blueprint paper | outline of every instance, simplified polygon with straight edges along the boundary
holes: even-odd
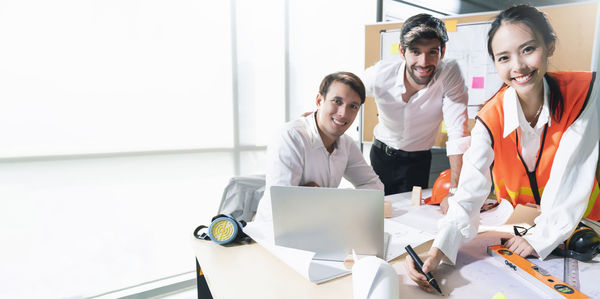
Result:
[[[399,281],[397,273],[390,264],[383,260],[373,256],[368,256],[356,261],[352,268],[353,291],[355,299],[396,299],[400,298],[399,289]]]

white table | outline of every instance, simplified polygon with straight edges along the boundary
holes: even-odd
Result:
[[[342,277],[317,285],[306,279],[257,243],[242,245],[222,246],[212,242],[193,239],[195,254],[204,274],[214,298],[352,298],[352,280],[350,275]],[[491,298],[500,291],[508,298],[539,298],[540,293],[514,274],[505,270],[486,254],[485,246],[497,244],[501,235],[495,231],[481,234],[471,242],[464,245],[461,249],[456,266],[441,265],[435,275],[445,295],[449,298]],[[401,278],[400,293],[403,298],[441,298],[437,295],[431,295],[421,290],[406,276],[403,264],[406,253],[390,262]],[[586,287],[594,286],[600,274],[600,263],[581,265],[586,269],[580,275],[583,292]],[[410,201],[410,194],[406,193],[387,197],[396,206],[406,207],[406,200]],[[415,248],[419,254],[427,251],[431,245],[431,241]],[[600,296],[600,292],[594,295]]]

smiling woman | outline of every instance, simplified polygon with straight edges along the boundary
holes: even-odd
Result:
[[[542,110],[544,95],[543,80],[548,68],[548,59],[554,52],[556,36],[552,34],[545,36],[538,32],[534,32],[529,26],[521,22],[507,22],[494,31],[494,38],[490,39],[489,48],[493,56],[498,74],[504,83],[515,90],[519,96],[519,101],[525,117],[533,128]],[[562,98],[551,99],[559,102],[553,105],[562,109]]]
[[[544,259],[560,244],[570,237],[582,218],[597,220],[600,216],[599,186],[595,176],[598,159],[599,128],[597,103],[600,98],[599,81],[593,72],[547,72],[548,59],[554,52],[556,35],[545,14],[534,7],[519,4],[496,15],[488,33],[488,51],[504,84],[479,112],[472,133],[471,145],[464,155],[460,181],[456,193],[448,199],[448,214],[437,223],[443,229],[438,233],[423,267],[424,272],[435,270],[443,257],[455,264],[459,246],[475,236],[478,226],[478,215],[492,185],[499,200],[508,201],[514,206],[536,204],[541,206],[541,214],[535,218],[535,233],[525,235],[515,230],[515,235],[504,244],[507,249],[523,257],[534,256]],[[426,279],[411,262],[406,261],[409,276],[425,290],[431,291]]]

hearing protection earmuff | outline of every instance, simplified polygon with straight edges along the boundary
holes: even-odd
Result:
[[[567,240],[553,251],[553,254],[576,259],[580,261],[591,261],[600,251],[600,238],[596,232],[590,228],[582,224],[579,225],[579,226]]]
[[[223,245],[234,242],[246,241],[250,238],[244,233],[242,229],[246,224],[244,220],[239,221],[227,214],[220,214],[212,218],[211,223],[208,227],[204,225],[198,226],[194,231],[194,236],[199,239],[206,240],[211,240],[218,244]],[[208,228],[208,233],[199,233],[203,228]]]

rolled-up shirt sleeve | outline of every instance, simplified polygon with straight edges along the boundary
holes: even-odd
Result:
[[[599,80],[594,83],[595,88],[585,109],[579,117],[565,132],[562,137],[553,162],[549,178],[541,198],[541,214],[535,219],[536,227],[532,234],[524,237],[543,260],[561,243],[569,237],[578,224],[588,207],[588,201],[594,185],[594,180],[598,157],[599,125],[597,108]]]
[[[447,155],[463,154],[468,146],[464,145],[469,143],[469,138],[465,138],[468,134],[468,116],[467,112],[468,98],[468,90],[465,84],[460,68],[456,62],[447,63],[448,70],[447,75],[443,78],[445,87],[442,107],[444,123],[448,135],[447,150]]]
[[[344,177],[358,189],[365,189],[384,190],[384,186],[380,180],[379,176],[376,174],[371,166],[367,164],[357,145],[352,143],[348,147],[348,159],[347,166],[344,173]]]
[[[471,133],[471,145],[463,156],[463,161],[458,188],[456,194],[448,199],[449,208],[447,213],[443,218],[438,221],[438,232],[432,246],[439,248],[453,265],[456,261],[456,257],[459,249],[463,243],[472,239],[476,236],[478,230],[480,209],[488,195],[491,187],[491,178],[490,167],[494,157],[494,153],[491,144],[491,138],[485,126],[479,121],[477,121]]]
[[[464,154],[469,147],[470,146],[471,136],[466,136],[464,137],[459,138],[452,140],[448,140],[446,143],[446,148],[447,156]]]

